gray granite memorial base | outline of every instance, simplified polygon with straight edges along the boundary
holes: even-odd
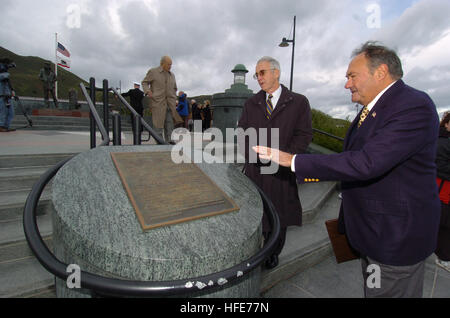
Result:
[[[201,163],[196,164],[225,193],[238,205],[238,211],[143,231],[111,158],[110,152],[146,152],[169,151],[172,146],[112,146],[98,148],[79,154],[67,163],[56,175],[53,182],[53,201],[56,211],[53,218],[54,235],[53,240],[55,257],[67,264],[76,264],[83,271],[104,276],[130,280],[156,281],[184,280],[192,285],[188,295],[178,295],[184,297],[258,297],[260,288],[260,268],[253,271],[234,284],[214,282],[219,288],[202,291],[201,286],[194,278],[224,270],[242,262],[254,255],[261,247],[261,234],[262,202],[258,193],[249,180],[233,164]],[[66,281],[57,279],[56,290],[58,297],[91,297],[96,296],[91,291],[67,287]],[[142,171],[159,168],[142,166]]]

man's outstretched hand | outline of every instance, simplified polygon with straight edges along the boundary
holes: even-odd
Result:
[[[273,149],[268,147],[262,146],[255,146],[251,148],[258,154],[261,159],[270,160],[280,165],[285,167],[289,167],[291,166],[291,162],[294,155],[289,153],[284,152],[277,149]]]

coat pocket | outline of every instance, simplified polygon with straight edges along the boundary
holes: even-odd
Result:
[[[368,199],[367,198],[366,203],[367,211],[371,213],[385,215],[403,217],[407,216],[408,206],[406,201],[388,201]]]

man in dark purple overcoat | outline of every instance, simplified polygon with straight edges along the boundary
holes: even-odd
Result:
[[[255,76],[262,90],[246,101],[238,126],[244,129],[255,129],[259,132],[263,128],[267,128],[267,142],[258,140],[257,144],[265,143],[269,147],[272,139],[272,128],[278,129],[279,137],[277,141],[281,150],[293,153],[304,153],[312,138],[311,112],[308,100],[305,96],[291,92],[284,86],[279,84],[280,72],[280,66],[277,60],[270,57],[263,57],[257,63]],[[266,268],[274,268],[278,263],[278,256],[284,245],[287,226],[294,225],[300,226],[302,222],[302,211],[295,177],[288,168],[280,167],[276,173],[272,174],[260,173],[265,165],[259,161],[253,163],[246,159],[245,174],[259,186],[272,201],[279,216],[281,225],[280,239],[273,255],[265,262]],[[264,213],[263,222],[263,234],[267,238],[272,230]],[[246,150],[250,149],[253,145],[247,143]]]
[[[360,253],[364,282],[365,297],[422,297],[423,289],[425,261],[435,250],[440,217],[440,203],[437,190],[435,160],[439,122],[435,105],[428,95],[407,85],[401,80],[403,73],[400,59],[395,52],[376,43],[368,42],[355,52],[347,70],[347,82],[345,86],[352,94],[352,101],[364,106],[349,128],[346,136],[343,153],[330,155],[296,155],[265,148],[255,148],[262,158],[270,158],[281,165],[291,167],[300,182],[309,178],[342,181],[342,202],[339,217],[340,232],[345,232],[352,247]]]

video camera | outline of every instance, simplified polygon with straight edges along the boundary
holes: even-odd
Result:
[[[0,73],[7,72],[9,68],[13,68],[16,67],[16,64],[11,60],[7,58],[4,58],[0,59]]]
[[[18,96],[12,93],[13,90],[11,86],[9,77],[9,73],[7,73],[8,69],[16,67],[16,65],[13,61],[8,58],[0,58],[0,98],[3,98],[5,102],[7,108],[11,107],[11,95],[15,95],[13,97],[22,111],[23,114],[26,118],[29,124],[23,128],[29,127],[27,126],[32,127],[32,121],[29,117],[27,113],[24,109],[22,104]]]
[[[8,69],[11,68],[16,67],[16,65],[13,61],[8,58],[1,58],[0,61],[0,94],[5,100],[6,107],[11,107],[11,100],[10,98],[12,89],[9,80],[9,73],[7,73]]]

